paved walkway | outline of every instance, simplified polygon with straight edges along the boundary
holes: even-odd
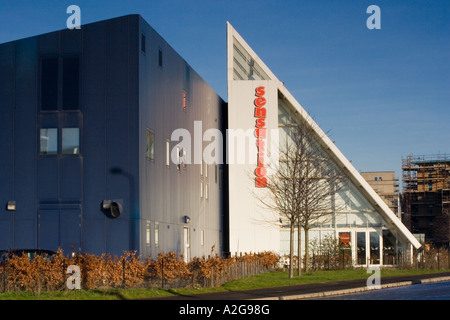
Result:
[[[334,295],[354,293],[368,291],[367,279],[345,280],[341,281],[307,284],[278,287],[241,291],[231,291],[214,293],[190,295],[180,295],[169,297],[151,299],[154,300],[287,300],[312,299]],[[443,273],[439,273],[423,275],[381,277],[381,288],[396,287],[424,283],[450,280],[450,271]]]

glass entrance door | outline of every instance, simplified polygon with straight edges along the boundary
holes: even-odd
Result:
[[[381,264],[381,244],[380,233],[377,231],[361,231],[356,233],[356,261],[357,265],[377,265]]]

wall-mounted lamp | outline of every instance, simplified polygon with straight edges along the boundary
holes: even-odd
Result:
[[[186,223],[190,223],[191,222],[191,218],[188,216],[184,216],[184,222]]]
[[[16,201],[8,201],[7,203],[6,210],[9,211],[15,211],[16,209]]]
[[[122,205],[119,201],[115,200],[103,200],[102,205],[102,209],[109,214],[110,217],[114,218],[118,218],[122,213],[123,209]]]

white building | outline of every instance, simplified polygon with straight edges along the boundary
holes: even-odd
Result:
[[[284,119],[291,117],[295,121],[302,119],[311,126],[323,151],[347,179],[346,186],[335,198],[336,203],[340,201],[339,211],[333,213],[329,223],[310,230],[310,239],[322,239],[326,235],[343,236],[350,237],[349,241],[353,265],[383,265],[396,264],[399,254],[411,258],[413,248],[419,248],[420,244],[399,219],[313,120],[285,87],[228,22],[227,31],[228,107],[228,155],[229,185],[229,250],[232,255],[244,252],[273,251],[282,254],[289,252],[289,229],[279,223],[272,223],[279,220],[276,213],[269,210],[262,205],[257,195],[264,191],[264,183],[265,175],[270,174],[269,165],[277,163],[278,140],[283,138],[283,130],[278,130],[283,124]]]

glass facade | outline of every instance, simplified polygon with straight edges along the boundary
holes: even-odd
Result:
[[[234,80],[270,80],[269,76],[262,69],[236,39],[233,39],[233,76]]]
[[[353,258],[356,265],[378,264],[391,265],[396,263],[397,247],[398,249],[396,236],[389,230],[389,226],[352,181],[345,180],[344,185],[334,196],[329,198],[330,203],[329,207],[333,209],[329,218],[322,218],[323,223],[316,224],[315,230],[324,230],[318,233],[313,230],[310,233],[310,239],[314,239],[314,234],[320,238],[325,230],[333,230],[339,238],[339,243],[341,248],[345,248],[345,254]],[[297,114],[287,100],[280,94],[278,101],[278,117],[279,139],[280,149],[291,142],[293,137],[292,128],[298,126],[303,125]],[[286,229],[282,233],[286,233],[281,238],[282,243],[281,248],[288,249],[288,235]],[[327,165],[332,165],[338,174],[345,176],[345,173],[341,170],[332,162],[327,162]],[[331,158],[327,151],[322,150],[322,154],[324,158]],[[311,148],[322,148],[316,140]],[[285,164],[280,157],[280,169]],[[351,241],[354,237],[355,241]]]

